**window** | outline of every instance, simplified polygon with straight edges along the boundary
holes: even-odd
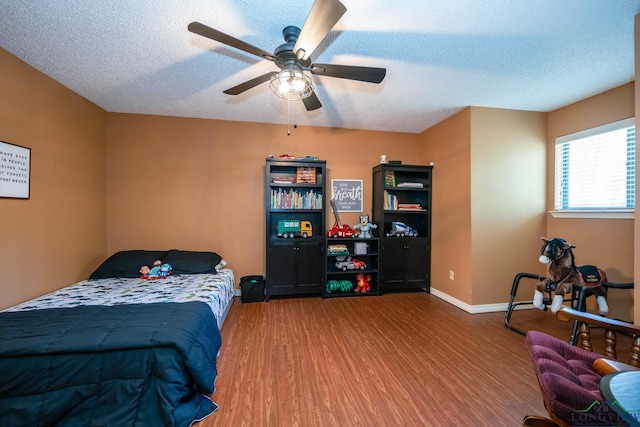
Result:
[[[557,138],[555,154],[555,211],[567,211],[630,210],[635,208],[635,119],[631,118]]]

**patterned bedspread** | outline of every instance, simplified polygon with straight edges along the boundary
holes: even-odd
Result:
[[[66,308],[84,305],[114,305],[148,303],[201,301],[207,303],[215,315],[217,319],[222,319],[226,309],[234,297],[234,275],[232,269],[223,269],[216,274],[204,274],[172,275],[165,279],[147,280],[136,278],[114,278],[82,281],[48,294],[12,307],[5,311],[21,311],[54,308]]]

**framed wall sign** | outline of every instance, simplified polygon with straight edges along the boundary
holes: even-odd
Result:
[[[352,180],[332,179],[332,188],[331,197],[335,202],[338,212],[363,212],[363,180]]]
[[[0,141],[0,197],[29,199],[30,195],[30,171],[31,149],[6,142]]]

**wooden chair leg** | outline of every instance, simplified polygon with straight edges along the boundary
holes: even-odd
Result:
[[[640,367],[640,335],[638,335],[633,338],[630,359],[629,364],[636,367]]]
[[[617,337],[615,331],[607,328],[605,331],[605,340],[604,355],[609,358],[616,360],[617,358],[616,345]]]
[[[590,327],[587,323],[581,322],[579,324],[579,337],[578,341],[577,346],[585,350],[589,351],[593,351],[591,341]]]

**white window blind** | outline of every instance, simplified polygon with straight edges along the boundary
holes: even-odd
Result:
[[[631,118],[557,138],[555,154],[555,211],[572,210],[626,209],[635,208],[635,119]]]

